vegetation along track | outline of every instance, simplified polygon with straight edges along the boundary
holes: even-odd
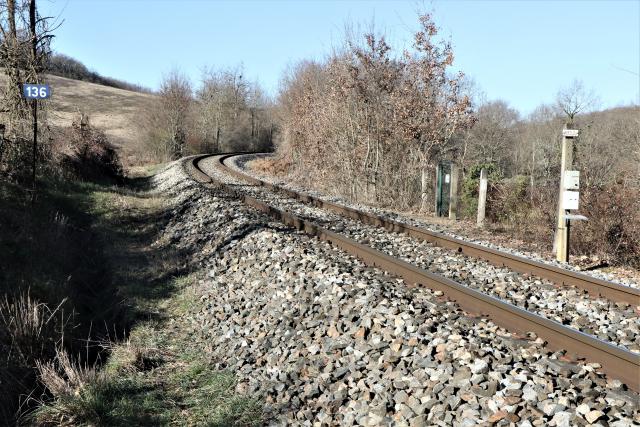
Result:
[[[632,351],[613,344],[611,339],[601,339],[538,314],[529,311],[512,303],[490,294],[484,289],[479,290],[423,268],[409,257],[401,256],[411,262],[403,260],[370,246],[365,238],[366,245],[348,236],[347,229],[354,226],[356,221],[344,219],[349,224],[334,224],[336,217],[311,215],[314,219],[309,219],[308,210],[283,203],[283,199],[272,198],[272,191],[278,188],[224,166],[224,161],[233,155],[203,156],[194,158],[191,162],[192,176],[202,183],[216,181],[228,190],[235,193],[246,203],[289,225],[326,240],[361,259],[366,263],[386,270],[401,277],[410,285],[423,285],[443,292],[468,312],[486,315],[498,324],[516,333],[522,334],[533,332],[546,340],[551,348],[564,349],[570,353],[602,364],[603,370],[612,376],[621,379],[630,387],[636,390],[640,389],[640,356]],[[372,225],[385,227],[388,231],[405,231],[397,227],[404,225],[378,217],[377,222]],[[358,219],[368,224],[373,215],[347,208],[348,217],[360,213]],[[292,198],[316,205],[328,203],[297,193]],[[631,328],[638,327],[637,317],[624,319]],[[275,207],[278,202],[280,206],[295,207],[295,213]],[[224,176],[233,175],[236,179],[220,179]],[[376,227],[372,227],[365,230],[371,234]],[[622,344],[626,339],[617,340],[616,344]],[[334,231],[326,229],[327,223]],[[622,331],[628,337],[630,331]],[[615,342],[616,336],[608,336]],[[294,192],[286,190],[287,196]],[[220,171],[215,168],[224,168],[224,172]],[[627,312],[634,313],[632,307]]]

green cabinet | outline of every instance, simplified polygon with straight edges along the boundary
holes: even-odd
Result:
[[[450,190],[451,182],[451,162],[443,161],[438,164],[436,176],[436,215],[440,217],[449,215]]]

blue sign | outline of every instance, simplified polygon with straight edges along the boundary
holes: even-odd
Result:
[[[51,90],[49,85],[36,84],[23,84],[23,96],[28,99],[48,99],[51,95]]]

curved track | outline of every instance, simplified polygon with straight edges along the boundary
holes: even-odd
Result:
[[[579,357],[601,363],[605,372],[624,381],[630,388],[640,390],[640,356],[632,352],[521,308],[497,298],[483,293],[362,244],[342,235],[323,228],[313,222],[237,191],[233,185],[218,184],[233,192],[247,204],[291,226],[328,241],[361,259],[367,264],[381,268],[404,279],[407,284],[426,286],[443,292],[468,312],[487,316],[497,324],[519,334],[534,332],[547,341],[550,348],[563,349]],[[243,181],[275,191],[284,192],[288,197],[339,213],[347,217],[356,219],[368,224],[383,227],[391,231],[404,232],[414,237],[447,247],[468,255],[486,259],[491,263],[547,278],[561,284],[578,286],[591,292],[638,305],[640,297],[636,289],[604,281],[480,246],[359,211],[276,186],[246,175],[236,170],[224,166],[224,161],[237,154],[218,156],[222,168],[228,173]],[[215,181],[198,167],[200,161],[211,156],[198,156],[190,161],[190,169],[195,179],[203,183]]]
[[[640,307],[640,289],[611,282],[534,260],[499,251],[494,249],[407,224],[324,200],[304,193],[290,190],[247,175],[224,165],[226,159],[247,153],[226,155],[220,158],[220,163],[225,167],[225,171],[240,179],[273,191],[278,191],[289,197],[322,209],[330,210],[346,217],[360,221],[366,224],[382,227],[389,231],[403,233],[415,238],[426,241],[435,245],[454,250],[467,256],[480,258],[500,267],[507,267],[517,272],[534,275],[543,278],[560,285],[574,286],[585,290],[591,294],[601,296],[610,300],[624,302]]]

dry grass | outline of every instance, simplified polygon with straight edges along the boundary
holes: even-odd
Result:
[[[100,409],[103,404],[98,398],[97,390],[102,390],[108,386],[105,374],[94,366],[84,365],[80,362],[75,360],[64,350],[57,350],[55,359],[47,362],[36,362],[39,380],[46,388],[54,398],[55,404],[43,404],[36,411],[26,416],[23,420],[38,425],[83,425],[100,419]]]
[[[52,97],[49,103],[48,120],[50,125],[60,128],[69,127],[83,112],[89,116],[90,124],[105,133],[110,141],[119,149],[122,160],[127,164],[138,164],[144,152],[138,128],[140,115],[143,110],[150,108],[157,96],[150,94],[140,93],[52,75],[45,75],[45,82],[52,87]],[[0,73],[0,86],[5,84],[5,76]]]
[[[62,350],[57,350],[55,360],[45,362],[37,361],[36,366],[38,370],[40,380],[51,393],[54,397],[59,398],[77,396],[83,388],[90,384],[96,384],[102,381],[103,375],[93,366],[83,365],[79,362],[72,359],[66,351]]]
[[[256,159],[249,162],[247,164],[248,169],[261,173],[277,177],[283,177],[288,175],[291,171],[292,163],[284,157],[278,156],[273,157],[268,157]]]
[[[7,294],[0,303],[0,348],[6,347],[6,355],[8,359],[16,360],[24,364],[32,364],[35,359],[44,355],[51,343],[62,339],[61,330],[57,328],[63,322],[57,322],[57,316],[60,308],[66,300],[63,300],[53,311],[46,304],[35,301],[28,292],[11,299]]]

